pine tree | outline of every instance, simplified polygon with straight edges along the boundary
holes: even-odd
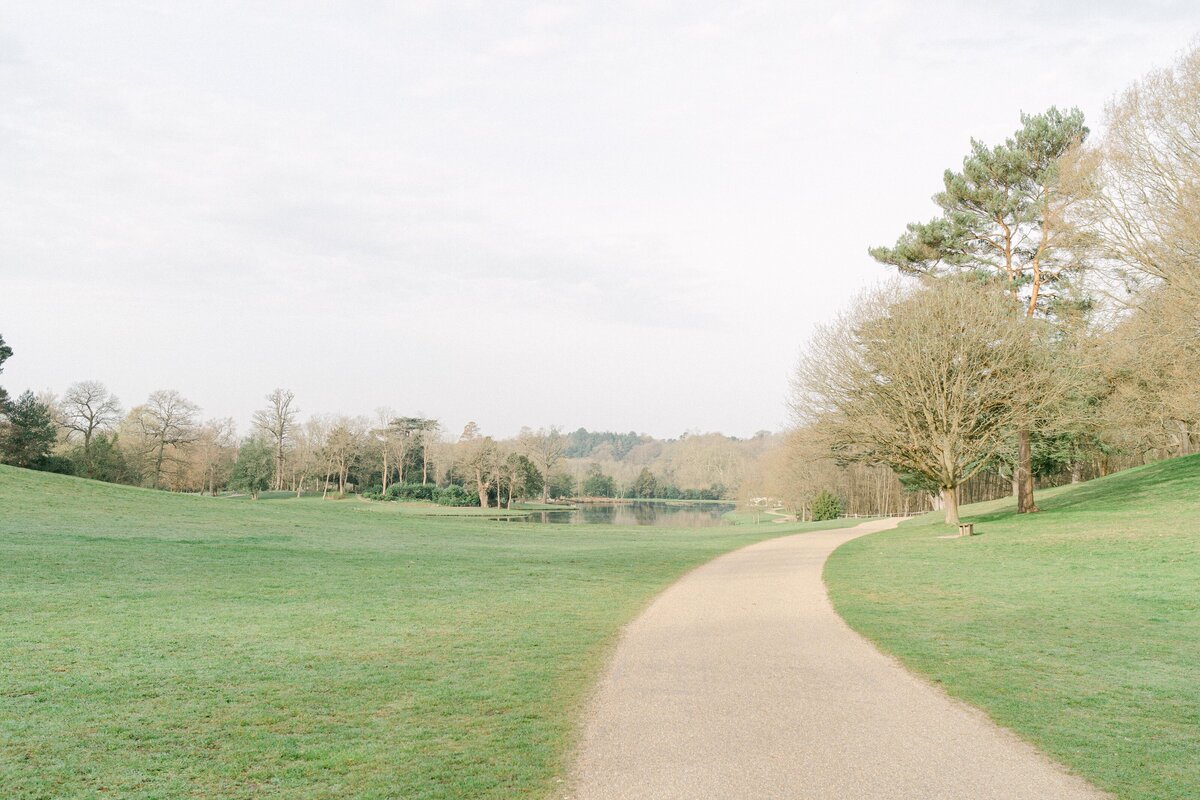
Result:
[[[1001,281],[1021,300],[1026,317],[1053,316],[1058,305],[1069,302],[1072,276],[1083,267],[1077,253],[1080,237],[1069,219],[1072,208],[1083,201],[1084,188],[1064,175],[1063,161],[1088,135],[1082,112],[1075,108],[1064,113],[1053,107],[1041,115],[1021,115],[1022,128],[1002,144],[992,148],[974,139],[961,171],[946,170],[943,177],[944,190],[933,197],[942,214],[928,223],[911,223],[893,247],[870,248],[870,255],[881,263],[895,266],[901,273],[933,277],[969,271]],[[1017,478],[1018,512],[1037,511],[1033,498],[1031,422],[1017,430]]]
[[[13,353],[12,348],[5,343],[2,335],[0,335],[0,373],[3,373],[3,364]],[[7,409],[9,405],[9,396],[4,388],[0,386],[0,414],[3,414]]]
[[[50,408],[36,399],[32,392],[26,391],[7,410],[7,421],[0,430],[0,458],[6,463],[19,467],[38,468],[46,462],[56,438],[56,431]]]

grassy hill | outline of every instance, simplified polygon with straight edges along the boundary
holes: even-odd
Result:
[[[404,504],[306,499],[257,502],[182,496],[0,467],[0,795],[7,798],[510,798],[547,796],[568,750],[578,710],[616,630],[674,577],[724,551],[801,527],[773,524],[688,530],[570,527],[414,516]]]
[[[1016,731],[1096,783],[1121,797],[1141,800],[1200,797],[1200,455],[1134,469],[1085,484],[1039,493],[1040,514],[1017,516],[1010,500],[965,507],[964,516],[981,535],[968,539],[938,539],[948,531],[934,516],[915,520],[894,531],[853,541],[834,552],[825,573],[836,608],[855,628],[954,695],[984,709],[995,721]]]

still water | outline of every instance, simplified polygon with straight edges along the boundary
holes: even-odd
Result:
[[[699,527],[709,527],[726,524],[722,517],[726,512],[734,510],[735,503],[666,503],[659,501],[635,501],[623,503],[592,503],[580,504],[573,510],[537,511],[513,521],[567,524],[591,524],[628,526]]]

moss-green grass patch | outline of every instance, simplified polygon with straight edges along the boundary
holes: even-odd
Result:
[[[824,572],[836,608],[849,624],[908,665],[1036,744],[1101,787],[1135,800],[1200,797],[1200,455],[1134,469],[1084,484],[1038,493],[1039,514],[1016,515],[1011,500],[965,507],[963,520],[973,522],[979,535],[966,539],[938,539],[951,530],[933,516],[910,521],[896,530],[853,540],[835,551]]]
[[[794,529],[783,525],[675,530],[654,527],[568,526],[420,516],[404,504],[281,498],[258,502],[175,495],[0,467],[0,795],[7,800],[42,798],[516,798],[549,796],[563,770],[583,701],[620,626],[675,577],[723,552]]]

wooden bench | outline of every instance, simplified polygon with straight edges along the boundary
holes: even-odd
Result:
[[[959,532],[959,536],[964,537],[968,537],[973,535],[973,523],[960,523],[958,526]]]

